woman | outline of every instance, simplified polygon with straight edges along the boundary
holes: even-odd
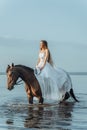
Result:
[[[68,74],[63,70],[59,68],[57,69],[55,68],[52,60],[51,55],[49,50],[47,41],[43,40],[41,40],[40,43],[40,49],[39,56],[35,71],[35,74],[40,84],[42,91],[42,95],[43,93],[44,98],[49,99],[57,99],[61,101],[63,101],[69,98],[70,97],[69,93],[72,86],[71,80]]]
[[[41,70],[44,68],[47,62],[52,66],[53,66],[53,63],[50,52],[48,48],[48,44],[47,41],[43,40],[41,40],[40,43],[40,50],[39,55],[38,62],[36,66],[36,68],[40,69]]]

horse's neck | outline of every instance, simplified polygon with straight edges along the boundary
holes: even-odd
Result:
[[[30,71],[24,68],[20,67],[16,67],[19,74],[19,77],[24,81],[26,81],[30,79],[33,74],[33,73],[30,69]]]

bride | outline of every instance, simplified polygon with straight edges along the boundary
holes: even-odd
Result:
[[[68,73],[63,70],[64,69],[56,68],[54,65],[52,60],[51,55],[49,50],[47,41],[43,40],[41,40],[40,43],[40,49],[38,61],[36,65],[35,71],[35,75],[39,82],[41,87],[42,93],[44,98],[49,99],[57,99],[61,102],[66,100],[67,99],[71,96],[73,97],[75,101],[78,101],[75,96],[73,92],[71,79]]]

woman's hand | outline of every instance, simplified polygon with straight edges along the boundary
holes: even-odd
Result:
[[[43,65],[40,69],[42,71],[44,67]]]

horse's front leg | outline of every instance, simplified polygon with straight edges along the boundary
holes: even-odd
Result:
[[[27,94],[28,100],[30,104],[33,104],[33,96],[31,92],[31,90],[29,86],[25,85],[25,89]]]
[[[41,97],[38,97],[40,105],[41,104],[43,104],[44,99],[43,99],[42,95]]]

